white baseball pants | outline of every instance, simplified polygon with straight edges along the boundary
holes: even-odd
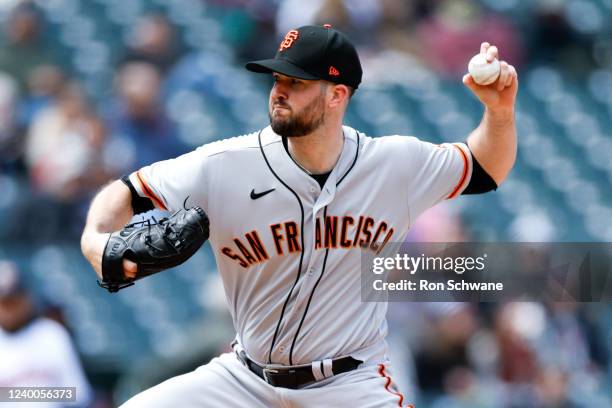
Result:
[[[121,408],[230,408],[234,407],[263,408],[310,408],[319,407],[332,408],[339,407],[360,408],[407,407],[406,402],[389,375],[389,365],[367,366],[323,380],[302,389],[296,390],[271,386],[254,374],[241,363],[234,353],[225,353],[192,372],[172,378],[138,394],[123,404]]]

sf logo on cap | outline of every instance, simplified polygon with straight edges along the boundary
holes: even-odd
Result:
[[[279,51],[283,51],[291,47],[296,40],[298,39],[299,33],[297,30],[290,30],[286,35],[280,45],[279,50]]]

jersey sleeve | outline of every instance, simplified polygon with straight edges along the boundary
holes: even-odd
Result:
[[[408,204],[412,220],[429,208],[446,199],[452,199],[460,195],[469,183],[472,171],[472,157],[470,151],[465,143],[452,143],[437,145],[414,138],[410,136],[407,141],[408,148],[403,159],[408,171],[406,172],[408,192]]]
[[[130,175],[130,180],[140,196],[149,198],[154,203],[155,207],[164,210],[175,211],[181,208],[187,199],[187,206],[200,205],[206,212],[210,185],[209,163],[211,159],[204,145],[193,151],[173,159],[157,162],[144,167]]]

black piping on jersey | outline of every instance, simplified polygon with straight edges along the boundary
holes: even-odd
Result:
[[[324,259],[321,272],[311,292],[301,319],[292,342],[289,355],[289,360],[291,366],[292,364],[292,354],[303,323],[307,314],[309,307],[316,289],[324,274],[329,251],[329,248],[326,248]],[[340,184],[346,177],[356,164],[357,159],[359,155],[359,149],[360,141],[359,134],[360,133],[356,132],[357,138],[357,145],[356,154],[354,159],[351,165],[344,175],[340,179],[336,184],[336,189]],[[326,223],[327,217],[327,210],[328,206],[325,206],[324,213],[324,219]]]
[[[302,166],[297,163],[293,157],[289,152],[286,143],[287,142],[285,137],[282,137],[282,142],[285,149],[288,155],[298,168],[310,176],[314,176],[313,175],[306,171]],[[339,185],[342,180],[343,180],[350,171],[355,164],[357,159],[358,151],[356,156],[354,160],[350,167],[347,171],[337,183],[337,187]],[[359,147],[359,134],[356,130],[355,132],[357,137],[357,150]],[[331,170],[328,174],[327,175],[331,174]],[[344,130],[343,132],[343,138],[344,136]],[[321,188],[323,187],[322,185]]]
[[[301,275],[304,253],[304,207],[298,194],[278,176],[270,164],[263,148],[261,138],[261,130],[258,135],[259,147],[266,164],[276,179],[292,193],[296,198],[300,207],[301,215],[301,224],[300,237],[302,250],[300,256],[297,276],[284,302],[279,319],[276,326],[269,352],[268,363],[272,364],[272,353],[278,334],[280,327],[288,302]],[[290,357],[290,365],[292,365],[291,356]]]
[[[329,248],[326,248],[321,272],[317,280],[314,285],[309,297],[303,314],[291,344],[289,356],[290,365],[292,365],[292,356],[293,350],[303,323],[305,319],[308,309],[313,297],[315,290],[322,278],[324,274],[329,251]],[[324,219],[326,219],[327,211],[327,205],[324,210]]]
[[[347,171],[340,179],[336,184],[337,188],[340,184],[346,177],[353,168],[355,165],[359,155],[360,138],[359,132],[355,131],[357,138],[357,143],[356,154],[353,161],[351,165]]]

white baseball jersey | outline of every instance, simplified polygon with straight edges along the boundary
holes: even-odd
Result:
[[[92,391],[83,371],[77,354],[68,333],[65,328],[55,321],[45,318],[38,318],[14,334],[0,329],[0,387],[76,387],[76,403],[59,403],[23,402],[14,404],[20,407],[61,407],[66,405],[82,407],[91,403]]]
[[[470,181],[472,165],[471,155],[465,143],[435,145],[407,136],[368,137],[349,127],[343,127],[344,141],[342,154],[323,187],[294,162],[283,146],[282,139],[268,127],[259,132],[208,144],[182,156],[145,167],[129,176],[140,195],[151,198],[158,207],[172,211],[182,208],[184,200],[188,197],[187,206],[200,205],[210,217],[210,241],[223,282],[238,341],[255,362],[294,365],[349,355],[370,365],[386,361],[386,304],[361,302],[360,276],[361,248],[377,252],[388,243],[402,241],[417,215],[440,201],[458,196]]]

